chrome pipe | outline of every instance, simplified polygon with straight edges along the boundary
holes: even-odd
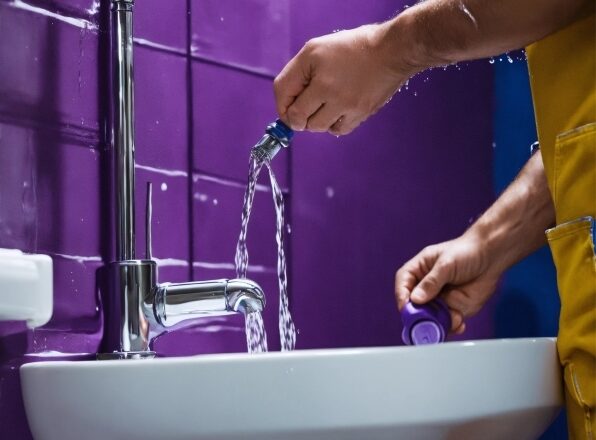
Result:
[[[118,261],[135,259],[135,208],[134,196],[135,190],[134,171],[134,100],[132,15],[134,0],[113,0],[112,5],[112,59],[114,96],[113,107],[113,137],[115,160],[115,188],[117,200],[116,214],[117,254]]]
[[[166,328],[171,327],[187,320],[205,316],[217,316],[230,313],[262,311],[265,305],[265,297],[261,288],[254,282],[244,279],[221,279],[217,280],[183,283],[168,283],[158,284],[154,299],[153,310],[156,324]]]

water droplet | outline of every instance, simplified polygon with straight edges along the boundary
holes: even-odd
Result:
[[[490,65],[491,64],[494,64],[495,63],[495,59],[491,57],[489,60]]]
[[[507,57],[507,61],[510,63],[513,63],[514,62],[512,58],[507,54],[506,59]]]
[[[214,204],[212,205],[216,205],[217,207],[218,203],[218,200],[214,198],[212,202]]]
[[[333,198],[335,194],[334,189],[332,187],[328,186],[325,191],[326,193],[327,198]]]
[[[220,17],[220,21],[223,22],[224,21],[224,17],[222,17],[224,16]]]
[[[288,223],[286,226],[286,230],[288,234],[291,234],[292,232],[291,225]]]
[[[496,142],[492,142],[492,148],[495,149],[496,147]]]
[[[168,188],[167,183],[163,182],[160,187],[162,191],[166,191]]]
[[[208,201],[209,197],[205,194],[199,193],[195,193],[193,196],[195,200],[197,200],[201,202],[205,202]]]

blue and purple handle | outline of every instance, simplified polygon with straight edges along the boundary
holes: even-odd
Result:
[[[420,305],[409,302],[405,305],[401,312],[401,316],[403,324],[402,339],[406,345],[418,345],[435,344],[444,342],[451,327],[451,316],[447,306],[442,299],[436,299],[428,303]]]

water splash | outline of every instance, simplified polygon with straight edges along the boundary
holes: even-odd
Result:
[[[277,270],[279,285],[280,300],[279,317],[279,330],[282,351],[293,350],[296,342],[296,331],[290,313],[287,286],[287,276],[285,252],[283,245],[284,221],[284,203],[283,194],[272,169],[268,161],[259,161],[251,157],[249,165],[249,174],[248,183],[244,198],[241,223],[241,229],[237,245],[235,258],[236,276],[240,278],[246,278],[248,269],[249,256],[247,245],[247,238],[248,226],[254,198],[258,176],[264,164],[269,173],[276,214],[276,240],[278,248],[278,257]],[[247,315],[245,324],[246,328],[247,346],[249,353],[267,352],[267,342],[267,337],[261,312],[254,312]]]
[[[247,189],[245,193],[241,221],[241,229],[236,249],[235,260],[236,276],[239,278],[246,278],[248,269],[249,257],[246,238],[247,239],[248,226],[254,198],[258,176],[262,167],[263,163],[251,157],[249,165],[249,173]],[[249,353],[268,352],[267,341],[267,337],[262,316],[260,312],[256,311],[245,315],[245,326],[247,342],[247,349]]]
[[[269,163],[265,162],[269,173],[276,213],[276,239],[278,250],[277,267],[280,298],[279,307],[279,331],[282,351],[290,351],[295,348],[296,338],[296,331],[289,309],[289,303],[287,287],[287,276],[285,252],[283,243],[284,223],[284,200],[282,192]]]
[[[247,349],[249,353],[259,353],[268,351],[267,341],[267,337],[261,312],[253,312],[246,315],[245,322],[245,327],[247,342]]]
[[[246,278],[247,274],[249,257],[246,240],[248,229],[248,225],[252,208],[256,187],[257,179],[263,165],[264,164],[251,157],[249,168],[249,175],[247,188],[245,193],[241,221],[241,230],[237,245],[235,257],[236,275],[239,278]]]

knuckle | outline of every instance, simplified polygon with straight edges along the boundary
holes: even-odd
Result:
[[[438,280],[435,274],[431,273],[429,273],[424,279],[421,284],[425,287],[433,287],[438,285]]]
[[[289,107],[287,111],[288,117],[295,123],[302,121],[305,117],[304,113],[300,108],[295,105]]]
[[[281,87],[283,80],[280,74],[273,80],[273,88],[275,93],[278,94],[281,89]]]
[[[319,39],[317,37],[307,40],[303,47],[303,50],[306,52],[310,52],[314,50],[318,45],[318,43]]]
[[[355,127],[347,126],[343,126],[345,127],[340,127],[339,131],[339,135],[345,135],[349,134],[353,131]]]
[[[423,258],[424,258],[433,254],[435,249],[434,245],[428,245],[422,249],[418,255],[418,257]]]
[[[455,259],[451,257],[447,256],[443,256],[438,262],[437,260],[437,269],[441,270],[443,272],[450,272],[452,268],[455,264]]]

